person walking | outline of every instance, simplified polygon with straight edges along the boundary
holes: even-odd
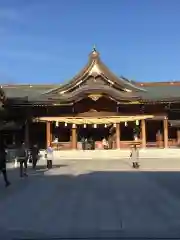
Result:
[[[11,184],[10,183],[8,180],[6,168],[6,154],[5,145],[3,140],[1,137],[0,142],[0,171],[2,172],[5,184],[6,188],[7,187]]]
[[[18,157],[20,164],[20,177],[25,177],[23,176],[27,177],[28,176],[27,173],[27,167],[28,153],[26,148],[25,147],[25,143],[23,143],[20,148],[19,150]]]
[[[53,153],[53,149],[51,145],[47,148],[46,152],[47,166],[48,169],[51,169],[52,167],[53,157],[54,159]]]
[[[139,168],[139,161],[138,163],[139,157],[139,151],[136,144],[134,144],[131,151],[130,157],[132,160],[133,164],[133,168]]]
[[[32,150],[32,165],[33,169],[35,169],[37,164],[38,158],[39,150],[37,146],[38,145],[33,145]]]

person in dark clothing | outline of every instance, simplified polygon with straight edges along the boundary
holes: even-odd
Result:
[[[85,150],[86,149],[86,145],[85,138],[83,136],[81,139],[82,149]]]
[[[89,138],[90,150],[94,150],[95,148],[95,143],[92,137]]]
[[[37,146],[38,145],[34,145],[32,148],[32,166],[34,170],[36,167],[37,162],[38,160],[38,156],[39,150]]]
[[[25,144],[23,143],[19,150],[18,158],[20,163],[20,177],[28,176],[27,173],[27,162],[28,158],[27,149],[25,148]]]
[[[0,171],[2,172],[5,183],[5,185],[7,188],[10,184],[9,180],[8,182],[6,167],[6,156],[5,145],[2,139],[0,141]]]

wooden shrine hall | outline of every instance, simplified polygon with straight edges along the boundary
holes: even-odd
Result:
[[[13,143],[18,144],[25,140],[27,147],[37,143],[41,149],[51,145],[57,150],[74,149],[82,149],[83,141],[93,141],[94,147],[90,149],[102,149],[102,140],[106,139],[109,144],[109,149],[117,149],[130,147],[134,143],[138,144],[141,148],[152,147],[162,148],[175,147],[179,146],[180,142],[180,132],[178,127],[174,127],[168,120],[168,113],[170,109],[177,109],[180,105],[180,82],[151,82],[145,83],[132,81],[124,77],[115,75],[101,60],[99,52],[94,48],[90,54],[88,61],[84,68],[71,80],[65,84],[53,85],[1,85],[1,102],[3,103],[5,114],[1,114],[1,121],[6,122],[12,121],[22,126],[21,128],[10,130],[6,129],[4,133],[9,144]]]

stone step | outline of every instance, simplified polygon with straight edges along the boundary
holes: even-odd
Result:
[[[55,160],[56,159],[62,158],[65,159],[110,159],[114,158],[118,159],[125,158],[129,158],[130,154],[130,150],[126,149],[128,150],[88,150],[84,151],[80,150],[60,151],[54,151],[53,155]],[[180,149],[174,149],[168,148],[170,149],[141,149],[139,152],[140,159],[141,158],[179,158],[180,160]],[[41,153],[43,157],[44,156],[44,152],[42,151]]]

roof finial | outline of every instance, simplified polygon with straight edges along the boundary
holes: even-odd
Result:
[[[93,48],[93,52],[96,52],[96,45],[94,43]]]
[[[97,58],[99,57],[99,53],[97,52],[95,44],[94,43],[93,48],[90,54],[90,58],[94,58],[92,59]]]

